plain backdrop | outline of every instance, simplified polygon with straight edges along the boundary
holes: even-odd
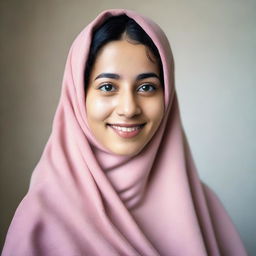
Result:
[[[15,210],[27,191],[31,174],[40,157],[51,131],[52,121],[59,98],[64,67],[69,48],[76,35],[102,10],[112,8],[125,8],[133,10],[150,17],[162,27],[170,40],[176,64],[176,85],[183,123],[201,179],[213,188],[222,201],[235,224],[250,255],[256,255],[256,222],[255,217],[256,187],[256,145],[255,141],[256,117],[256,0],[171,0],[145,1],[131,0],[85,1],[53,0],[36,1],[28,0],[0,0],[0,33],[1,37],[0,50],[0,85],[1,91],[0,108],[1,135],[0,210],[0,249],[3,243],[7,230]]]

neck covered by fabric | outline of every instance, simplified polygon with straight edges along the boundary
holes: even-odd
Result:
[[[2,256],[13,255],[55,255],[78,255],[103,256],[122,255],[133,256],[137,255],[146,256],[166,255],[184,256],[223,255],[242,256],[246,254],[238,234],[219,200],[208,186],[200,182],[181,123],[177,97],[174,84],[174,63],[168,40],[159,26],[147,18],[132,11],[121,9],[103,11],[78,35],[70,49],[66,63],[60,100],[55,115],[51,134],[43,153],[33,173],[29,190],[16,212],[8,232]],[[100,26],[109,16],[125,14],[135,20],[152,39],[159,51],[163,67],[165,115],[159,128],[151,140],[139,154],[131,157],[115,155],[102,147],[93,136],[88,126],[86,118],[84,82],[84,72],[94,28]]]

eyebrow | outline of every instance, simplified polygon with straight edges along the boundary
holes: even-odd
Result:
[[[107,78],[116,79],[120,79],[120,76],[118,74],[110,73],[102,73],[98,75],[94,80],[101,78]]]
[[[143,73],[139,74],[136,78],[136,80],[142,80],[148,78],[154,77],[159,79],[160,80],[159,76],[156,73],[150,72],[146,73]],[[98,75],[94,80],[101,78],[106,78],[117,79],[117,80],[121,78],[120,75],[113,73],[102,73]]]
[[[138,75],[136,79],[137,80],[141,80],[147,78],[154,77],[159,79],[160,80],[159,76],[155,73],[151,72],[147,73],[143,73]]]

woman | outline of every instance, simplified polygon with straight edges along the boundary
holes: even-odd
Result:
[[[161,29],[152,21],[131,11],[120,9],[104,11],[79,34],[71,47],[66,64],[60,101],[55,116],[51,135],[40,160],[33,173],[29,190],[16,212],[8,232],[3,252],[3,256],[10,255],[87,255],[92,256],[133,255],[173,255],[178,256],[225,255],[240,256],[247,255],[238,234],[223,207],[213,192],[199,180],[182,127],[174,84],[174,68],[172,56],[168,41]]]

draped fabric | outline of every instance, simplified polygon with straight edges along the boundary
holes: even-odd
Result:
[[[125,256],[204,256],[209,255],[244,256],[246,253],[236,229],[219,200],[210,188],[200,181],[181,122],[177,97],[174,82],[174,63],[168,40],[159,26],[149,19],[132,11],[121,9],[103,11],[78,35],[71,47],[67,58],[59,103],[54,118],[51,134],[40,159],[33,172],[29,189],[17,210],[8,231],[2,256],[44,256],[113,256],[118,255]],[[84,73],[93,31],[103,23],[109,16],[125,14],[135,20],[152,39],[159,51],[163,67],[165,113],[160,126],[148,144],[136,156],[122,156],[113,154],[104,148],[94,137],[87,124],[86,115],[84,83]]]

